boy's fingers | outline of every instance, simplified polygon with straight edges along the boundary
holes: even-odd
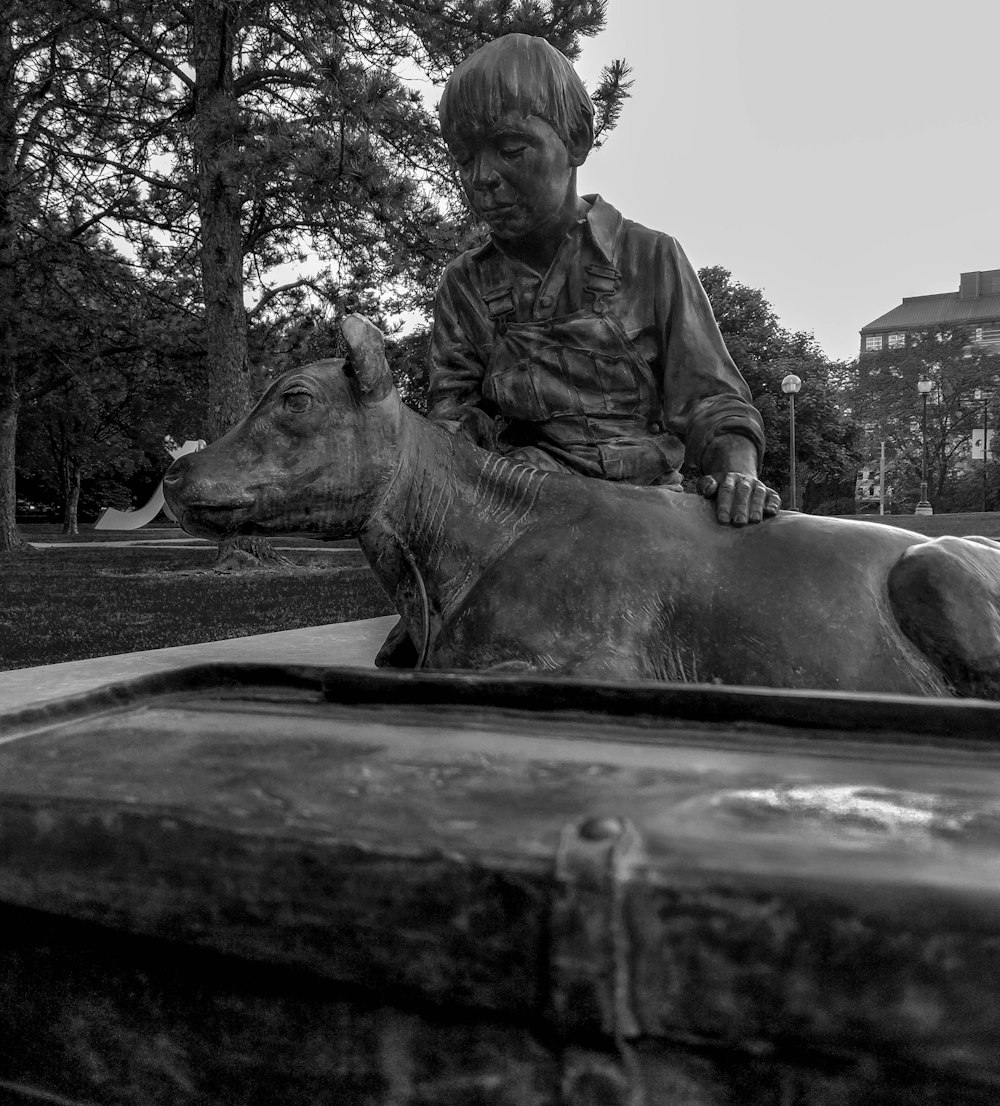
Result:
[[[754,523],[762,521],[767,494],[769,489],[762,483],[758,482],[753,486],[749,499],[749,522]]]
[[[729,523],[733,512],[736,482],[735,474],[727,474],[718,487],[716,498],[718,522]]]
[[[750,505],[752,490],[752,485],[748,480],[736,478],[734,482],[732,501],[732,506],[730,510],[732,524],[739,526],[747,524],[750,518]]]
[[[706,474],[699,478],[696,487],[699,494],[708,499],[715,498],[717,519],[720,523],[741,526],[750,523],[760,523],[763,519],[777,516],[781,506],[780,495],[760,480],[741,473],[727,473],[722,479]]]
[[[718,483],[714,477],[710,475],[704,475],[699,478],[696,486],[699,494],[706,498],[713,498],[718,490]]]

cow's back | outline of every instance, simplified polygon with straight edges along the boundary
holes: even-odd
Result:
[[[518,667],[615,677],[802,687],[846,687],[867,691],[947,692],[939,675],[901,634],[887,602],[887,572],[906,548],[927,539],[900,529],[786,512],[761,524],[738,528],[717,523],[712,504],[695,495],[551,476],[536,503],[533,521],[502,556],[489,565],[442,631],[437,664]]]

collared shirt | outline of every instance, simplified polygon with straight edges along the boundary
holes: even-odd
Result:
[[[598,196],[588,196],[589,212],[568,233],[553,264],[544,276],[506,254],[495,241],[461,255],[446,267],[436,296],[429,365],[431,419],[453,419],[472,408],[484,408],[483,384],[496,339],[496,321],[491,318],[488,299],[495,291],[500,272],[513,304],[510,321],[542,323],[588,307],[587,270],[592,264],[614,266],[620,275],[619,287],[604,298],[654,378],[662,412],[662,427],[683,442],[686,461],[701,471],[704,452],[720,434],[737,433],[752,439],[761,458],[765,445],[760,416],[751,403],[749,389],[728,353],[703,288],[678,242],[624,218]]]

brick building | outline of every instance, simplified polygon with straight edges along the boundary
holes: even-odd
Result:
[[[938,327],[949,329],[960,327],[968,332],[972,342],[990,352],[1000,353],[1000,269],[961,273],[959,291],[903,298],[901,304],[861,328],[861,354],[906,346],[909,336],[921,334]]]

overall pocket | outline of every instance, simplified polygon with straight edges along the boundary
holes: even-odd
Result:
[[[631,358],[625,355],[618,357],[587,350],[550,347],[508,365],[492,369],[484,383],[484,393],[507,417],[541,423],[555,417],[577,415],[600,417],[626,417],[651,414],[655,403],[655,388]]]

